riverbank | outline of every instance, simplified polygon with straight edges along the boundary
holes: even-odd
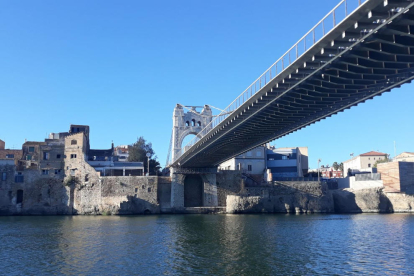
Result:
[[[139,184],[146,197],[135,188],[136,182],[131,185],[127,182],[116,182],[107,180],[101,183],[101,187],[85,187],[77,192],[75,204],[68,206],[62,202],[56,205],[52,204],[38,204],[30,208],[24,206],[14,205],[10,208],[0,208],[0,215],[6,216],[23,215],[123,215],[150,214],[242,214],[259,213],[304,213],[308,214],[319,213],[414,213],[414,196],[401,193],[385,193],[382,188],[372,188],[357,190],[349,189],[329,190],[325,183],[311,182],[277,182],[267,185],[246,187],[236,181],[230,184],[226,181],[226,186],[221,183],[219,190],[221,207],[195,207],[173,208],[169,207],[169,183],[154,177],[153,179],[143,179]],[[128,193],[135,193],[140,196],[129,196]]]
[[[286,198],[286,195],[280,194],[273,196],[228,196],[226,212],[235,214],[240,213],[414,213],[414,196],[402,193],[385,193],[382,188],[372,188],[356,190],[351,189],[331,190],[323,189],[323,184],[321,184],[321,193],[317,196],[301,191],[297,191]]]

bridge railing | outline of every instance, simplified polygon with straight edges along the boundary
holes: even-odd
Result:
[[[265,86],[280,74],[330,32],[340,23],[344,20],[358,8],[369,0],[342,0],[324,17],[280,58],[273,64],[228,106],[217,116],[192,140],[183,147],[179,153],[174,155],[174,160],[170,160],[170,164],[174,162],[183,154],[218,125],[228,117],[236,110]]]

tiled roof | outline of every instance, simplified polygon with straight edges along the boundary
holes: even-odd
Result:
[[[385,156],[388,154],[374,151],[371,151],[360,155],[361,156]]]

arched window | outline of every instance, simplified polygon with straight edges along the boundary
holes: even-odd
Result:
[[[192,119],[192,126],[195,126],[195,121],[196,120]]]
[[[369,162],[368,167],[371,167],[371,164]]]
[[[190,125],[189,121],[186,121],[186,126],[190,126]]]
[[[199,125],[197,126],[201,126],[201,122],[199,120],[197,124]]]

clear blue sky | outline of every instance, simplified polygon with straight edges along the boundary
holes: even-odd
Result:
[[[6,147],[20,148],[24,140],[42,141],[47,133],[68,131],[70,124],[86,124],[91,126],[91,147],[109,149],[112,139],[116,145],[133,143],[139,135],[152,143],[161,165],[165,164],[172,126],[172,114],[175,104],[196,105],[208,104],[221,108],[225,107],[340,1],[335,0],[247,1],[234,0],[186,1],[79,1],[0,1],[0,88],[1,104],[0,139],[6,140]],[[393,155],[393,140],[397,145],[397,152],[413,151],[414,84],[407,85],[273,142],[277,147],[294,146],[309,146],[310,167],[314,168],[319,157],[324,165],[347,160],[351,152],[358,154],[375,149]]]

